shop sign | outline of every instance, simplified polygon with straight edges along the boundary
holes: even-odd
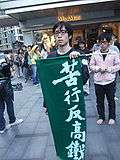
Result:
[[[81,16],[79,15],[70,15],[68,16],[58,16],[58,21],[77,21],[81,20]]]

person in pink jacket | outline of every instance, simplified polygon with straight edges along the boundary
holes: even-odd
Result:
[[[120,70],[120,61],[119,54],[116,52],[110,49],[110,44],[111,36],[107,33],[102,33],[99,37],[100,49],[94,52],[91,58],[90,63],[90,68],[94,73],[94,81],[96,98],[98,117],[97,124],[102,124],[105,120],[105,109],[104,105],[105,95],[106,97],[108,102],[109,110],[108,124],[113,125],[111,124],[115,124],[116,114],[116,107],[114,98],[115,96],[115,84],[116,86],[115,80],[116,76],[116,72]]]

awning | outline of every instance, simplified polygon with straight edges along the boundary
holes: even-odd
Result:
[[[14,26],[15,26],[19,24],[18,20],[16,20],[16,19],[11,17],[7,15],[0,15],[0,27]]]
[[[35,1],[36,5],[31,5],[30,3],[26,3],[31,1],[29,0],[24,3],[22,2],[25,0],[18,0],[14,1],[14,0],[11,2],[12,1],[3,2],[3,4],[1,6],[2,9],[4,9],[5,13],[10,16],[11,16],[11,18],[9,17],[11,19],[5,18],[5,23],[1,18],[0,20],[1,24],[16,24],[16,21],[17,23],[19,22],[24,22],[24,24],[29,21],[40,19],[42,20],[43,18],[48,17],[58,17],[60,12],[66,13],[69,14],[69,9],[67,8],[74,8],[78,7],[80,11],[79,12],[78,14],[85,13],[89,14],[93,13],[94,15],[95,11],[97,11],[101,10],[102,11],[107,10],[111,10],[113,11],[120,8],[120,1],[118,0],[64,0],[64,3],[63,0],[62,0],[58,2],[58,0],[52,0],[53,3],[51,3],[50,4],[50,0],[44,0],[44,3],[48,1],[49,3],[47,4],[43,4],[43,0],[39,0],[39,4],[37,4],[38,2],[38,0],[34,0],[34,2],[32,1],[34,4]],[[16,6],[15,8],[15,4],[12,3],[15,2],[16,2]],[[18,5],[18,1],[20,3],[21,1],[21,6],[19,3]],[[19,21],[17,22],[17,19]],[[113,16],[112,18],[114,18]],[[13,19],[14,18],[16,19]],[[50,20],[51,22],[51,19]]]
[[[34,5],[36,6],[32,5],[34,6],[22,6],[21,8],[21,6],[18,8],[19,7],[15,8],[17,7],[12,8],[10,7],[5,9],[5,13],[9,15],[9,14],[20,13],[34,11],[49,9],[58,8],[67,7],[79,5],[92,4],[106,2],[112,2],[112,1],[114,2],[115,0],[80,0],[74,1],[74,0],[72,1],[67,1],[54,3],[46,4]]]

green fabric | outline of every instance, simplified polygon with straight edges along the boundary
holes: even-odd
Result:
[[[60,57],[41,60],[38,60],[37,63],[38,72],[41,83],[43,94],[45,99],[46,105],[48,108],[48,113],[51,126],[55,144],[57,155],[61,160],[74,160],[72,159],[84,160],[85,140],[86,123],[85,116],[85,106],[83,92],[83,86],[81,72],[81,62],[79,58],[74,60],[70,60],[67,56],[62,56]],[[72,78],[73,74],[77,74],[73,77],[73,79],[71,78],[71,83],[69,83],[70,77],[69,79],[70,74]],[[63,80],[60,78],[65,78],[66,76],[66,80],[61,81]],[[77,66],[73,64],[78,63]],[[60,80],[59,82],[56,80]],[[76,79],[76,84],[75,82]]]

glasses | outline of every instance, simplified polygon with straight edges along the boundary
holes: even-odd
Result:
[[[67,30],[58,30],[60,31],[56,31],[54,32],[55,36],[56,36],[60,35],[58,34],[65,35],[66,32],[67,34]]]

